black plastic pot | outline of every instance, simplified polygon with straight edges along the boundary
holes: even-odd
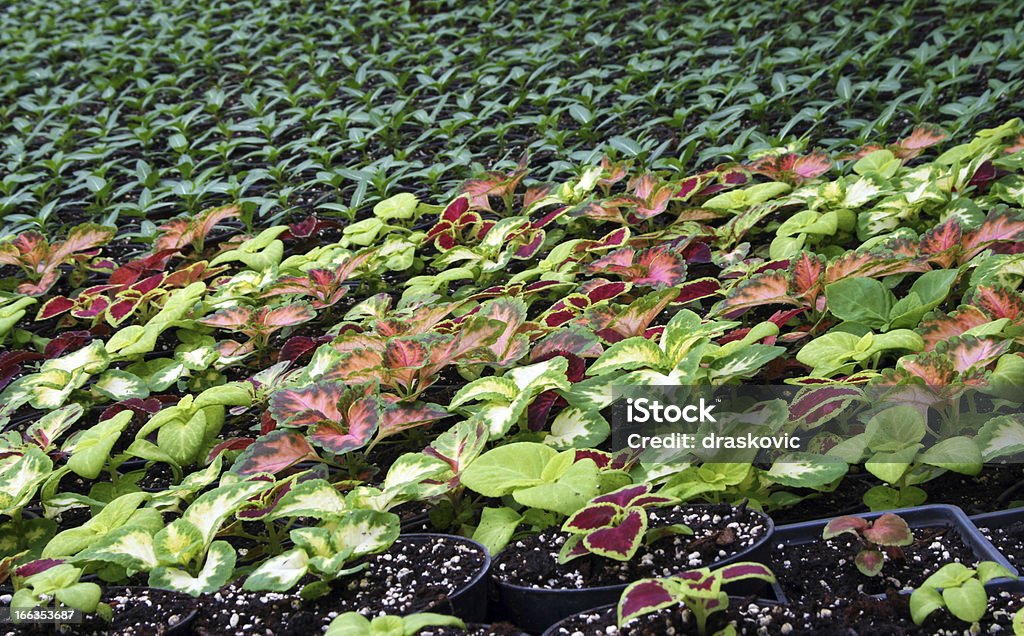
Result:
[[[523,586],[492,580],[491,588],[492,618],[499,618],[513,623],[532,633],[541,633],[553,624],[567,617],[594,608],[615,603],[629,583],[578,589],[549,589]],[[752,546],[738,553],[707,565],[713,569],[734,562],[757,560],[753,557],[773,537],[774,525],[770,517],[762,512],[767,530],[763,537]],[[781,599],[781,589],[765,590],[768,586],[754,580],[741,580],[725,588],[728,592],[738,595],[762,595],[771,600]],[[679,571],[689,569],[683,564]]]
[[[563,618],[551,625],[543,631],[542,636],[556,636],[558,631],[562,624],[571,620],[577,614],[608,610],[616,607],[618,603],[612,603],[579,611]],[[743,602],[747,597],[735,595],[730,595],[730,604]],[[778,605],[778,601],[766,599],[759,599],[757,603],[768,605]]]
[[[400,536],[397,541],[403,541],[424,544],[432,539],[440,537],[475,547],[484,555],[484,563],[477,574],[465,586],[438,603],[421,611],[447,614],[456,616],[467,622],[480,623],[486,622],[487,612],[487,591],[488,575],[491,564],[491,558],[487,549],[481,544],[465,537],[435,533],[419,533]]]
[[[975,515],[969,518],[979,532],[981,528],[985,528],[998,529],[1007,527],[1016,523],[1020,523],[1024,522],[1024,507]],[[1015,561],[1024,560],[1024,555],[1007,555]]]
[[[972,551],[978,560],[994,561],[1016,573],[1015,569],[987,538],[983,536],[963,511],[957,506],[942,504],[936,504],[869,513],[856,515],[870,521],[886,513],[894,513],[903,518],[912,529],[933,526],[943,526],[952,528]],[[754,560],[766,562],[768,553],[779,544],[796,546],[813,543],[821,540],[823,530],[831,518],[817,520],[780,526],[776,527],[773,541],[769,544],[762,544]],[[1000,579],[989,584],[993,586],[1005,582],[1007,579]],[[884,598],[883,594],[877,594],[875,598]]]

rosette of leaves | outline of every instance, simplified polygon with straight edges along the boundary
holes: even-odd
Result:
[[[842,441],[827,451],[825,455],[852,465],[863,463],[866,470],[887,484],[873,487],[864,494],[864,501],[873,511],[920,505],[926,500],[927,493],[916,485],[929,481],[947,471],[970,475],[978,474],[983,466],[981,452],[976,440],[966,436],[945,436],[926,448],[924,442],[928,432],[923,415],[919,409],[906,403],[887,407],[873,415],[866,424],[864,432]]]
[[[99,608],[102,591],[99,585],[93,582],[81,582],[82,569],[58,560],[41,560],[30,563],[15,570],[16,574],[14,578],[15,590],[10,602],[11,608],[26,610],[47,606],[52,600],[61,605],[87,613],[95,612]],[[110,608],[103,610],[108,616]]]
[[[114,229],[91,224],[83,224],[72,228],[65,239],[51,244],[43,234],[31,230],[19,235],[12,240],[0,243],[0,265],[12,265],[18,267],[29,281],[20,284],[17,288],[18,293],[33,296],[41,296],[49,290],[60,276],[60,266],[70,262],[83,263],[98,253],[98,248],[112,239],[114,235]]]
[[[465,623],[457,617],[425,612],[418,613],[407,616],[378,616],[370,619],[356,612],[347,612],[337,616],[328,626],[325,636],[413,636],[431,627],[450,627],[462,630],[466,628]]]
[[[354,507],[326,480],[312,479],[295,485],[279,499],[269,516],[270,520],[294,517],[312,517],[320,520],[319,526],[291,529],[290,537],[295,547],[269,559],[256,568],[247,578],[243,587],[248,590],[286,591],[294,587],[307,573],[316,576],[319,580],[304,586],[301,593],[304,598],[316,598],[329,592],[331,581],[363,570],[367,564],[358,562],[363,557],[388,549],[398,537],[400,530],[399,516],[389,512]]]
[[[780,328],[768,320],[754,326],[741,337],[725,344],[719,344],[713,341],[740,323],[723,321],[704,321],[693,311],[681,310],[671,317],[657,342],[642,336],[624,339],[611,345],[588,369],[587,373],[594,377],[574,385],[565,397],[571,404],[595,410],[605,408],[615,400],[613,385],[675,385],[722,384],[753,376],[766,364],[785,353],[785,347],[764,344],[759,341],[777,336]]]
[[[291,304],[277,307],[264,306],[257,308],[238,306],[219,310],[211,315],[197,320],[199,324],[245,335],[247,340],[241,343],[231,340],[222,341],[217,348],[222,356],[236,358],[255,352],[265,352],[271,336],[281,329],[301,324],[316,317],[316,312],[308,304]]]
[[[473,491],[492,498],[511,497],[505,506],[484,508],[480,524],[472,537],[495,553],[505,546],[520,525],[543,529],[574,513],[598,495],[616,490],[632,481],[621,465],[614,465],[600,454],[574,450],[558,451],[545,444],[533,442],[515,442],[502,445],[473,458],[473,452],[478,452],[483,443],[471,420],[465,423],[460,435],[442,436],[427,452],[433,456],[442,458],[452,466],[453,485],[460,484]]]
[[[647,508],[670,506],[679,502],[677,498],[651,494],[652,487],[646,483],[626,487],[595,498],[582,508],[571,515],[562,526],[562,530],[569,534],[558,556],[559,563],[565,563],[577,558],[590,554],[620,561],[629,561],[642,544],[672,534],[692,535],[692,530],[681,523],[648,530]]]
[[[618,623],[620,629],[633,619],[670,607],[684,606],[693,614],[697,627],[697,633],[703,636],[707,633],[708,620],[713,614],[727,609],[729,604],[728,594],[723,590],[724,586],[738,581],[753,579],[773,583],[776,579],[770,569],[760,563],[742,562],[732,564],[713,570],[706,568],[687,571],[673,577],[658,579],[646,579],[632,583],[623,591],[617,607]],[[721,636],[735,633],[734,628],[728,627],[715,633]]]
[[[984,585],[997,578],[1015,579],[1019,578],[1002,565],[991,561],[982,561],[973,569],[959,563],[948,563],[926,579],[911,595],[910,608],[912,619],[916,625],[922,625],[934,611],[944,608],[960,620],[973,625],[983,618],[988,608],[988,595]],[[1014,619],[1015,635],[1019,625],[1024,617],[1024,613],[1018,612]]]
[[[913,532],[902,517],[891,513],[886,513],[871,521],[851,515],[834,518],[823,528],[822,539],[827,540],[845,534],[851,534],[857,537],[862,546],[854,560],[857,569],[863,574],[870,577],[877,576],[882,570],[886,559],[903,559],[901,547],[911,545],[914,540]]]
[[[225,478],[219,486],[197,497],[176,520],[166,523],[154,508],[140,509],[156,513],[155,522],[138,523],[130,517],[118,524],[112,516],[100,525],[95,517],[72,536],[63,537],[68,531],[57,535],[47,547],[48,551],[71,555],[76,563],[103,562],[123,567],[126,573],[148,572],[150,587],[177,591],[194,596],[215,591],[228,582],[234,574],[236,551],[226,540],[213,540],[226,522],[252,503],[253,499],[275,487],[275,481],[264,479],[242,480],[230,482]],[[136,503],[147,496],[146,492],[121,497],[136,497],[127,503]]]

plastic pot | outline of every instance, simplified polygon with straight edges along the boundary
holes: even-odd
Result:
[[[569,616],[597,607],[617,603],[622,592],[630,583],[575,589],[549,589],[517,585],[492,579],[491,589],[492,619],[507,620],[531,633],[541,633],[553,624]],[[758,560],[754,558],[773,536],[774,525],[770,517],[766,514],[750,510],[763,516],[766,532],[760,539],[747,549],[707,565],[715,568],[734,562]],[[725,588],[728,592],[738,595],[762,595],[771,600],[781,599],[781,590],[767,590],[768,586],[759,581],[741,580]],[[679,571],[688,569],[683,563]],[[702,505],[690,506],[696,508]]]
[[[980,528],[989,528],[996,529],[1005,528],[1016,523],[1024,523],[1024,507],[974,515],[969,518],[980,534]],[[1009,555],[1016,562],[1023,558],[1024,556],[1020,555]]]
[[[466,622],[481,623],[486,622],[487,610],[487,591],[488,575],[491,564],[491,556],[482,544],[462,536],[433,533],[417,533],[400,536],[397,541],[425,544],[432,539],[440,537],[474,547],[484,555],[484,562],[480,569],[467,584],[450,595],[445,599],[421,611],[455,615]]]
[[[856,515],[868,520],[872,520],[886,513],[894,513],[903,518],[912,529],[933,526],[945,526],[951,528],[973,552],[978,561],[995,561],[1016,574],[1015,569],[987,538],[983,536],[963,511],[957,506],[942,504],[937,504],[868,513]],[[776,527],[773,541],[760,547],[754,560],[767,561],[768,553],[777,545],[797,546],[821,541],[823,530],[832,517],[817,520],[786,525]],[[994,586],[1006,580],[1000,579],[989,584]],[[878,598],[884,598],[884,594],[871,595]],[[901,592],[909,594],[909,590]]]

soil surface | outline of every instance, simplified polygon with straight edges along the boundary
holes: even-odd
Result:
[[[330,594],[313,602],[302,601],[297,589],[287,593],[243,591],[240,584],[231,585],[216,593],[202,598],[194,630],[201,636],[306,636],[319,633],[339,614],[355,610],[369,617],[387,614],[402,615],[420,611],[448,612],[445,601],[451,595],[464,587],[478,574],[485,561],[484,554],[471,544],[443,538],[431,538],[425,543],[399,539],[388,551],[366,558],[367,567],[363,572],[335,581]]]
[[[993,544],[1018,570],[1024,567],[1024,519],[999,528],[986,527],[980,524],[979,528],[983,535],[990,540]]]
[[[174,592],[144,588],[106,588],[102,601],[113,608],[113,620],[109,624],[95,614],[84,615],[83,623],[58,627],[53,625],[35,624],[20,625],[16,628],[6,624],[0,624],[0,633],[5,636],[19,634],[73,634],[77,636],[105,636],[116,634],[120,636],[159,636],[170,633],[170,629],[189,619],[196,606],[196,601],[188,596]],[[9,604],[10,598],[5,595],[0,600],[4,606]]]
[[[790,601],[803,603],[838,598],[856,599],[863,594],[883,594],[890,590],[914,589],[943,565],[952,562],[960,562],[970,567],[978,562],[972,550],[952,528],[941,526],[914,528],[914,543],[900,549],[903,555],[887,556],[881,575],[868,577],[860,573],[854,564],[854,559],[860,548],[859,539],[848,535],[796,545],[774,543],[767,564],[777,576],[781,587]]]
[[[592,555],[583,556],[564,564],[557,564],[558,554],[569,534],[558,529],[549,529],[537,535],[511,543],[495,560],[493,576],[503,582],[524,586],[551,589],[575,589],[624,584],[638,579],[672,575],[682,570],[709,565],[750,548],[766,534],[767,528],[762,514],[753,510],[725,505],[683,506],[649,511],[649,528],[655,528],[675,524],[685,524],[693,530],[693,536],[673,535],[662,538],[648,546],[641,546],[631,561],[621,562]]]
[[[1012,616],[1024,603],[1020,595],[1001,592],[990,597],[987,613],[980,622],[978,631],[972,631],[971,626],[960,621],[943,609],[933,612],[920,627],[910,620],[909,595],[891,594],[884,598],[862,597],[799,606],[767,605],[753,603],[746,599],[731,599],[730,607],[710,618],[708,633],[732,623],[740,636],[900,636],[909,635],[932,636],[976,636],[980,634],[1012,634]],[[615,607],[610,607],[583,613],[567,619],[555,631],[555,636],[607,636],[617,634],[628,636],[658,636],[695,633],[689,610],[681,607],[671,607],[626,623],[621,629],[616,626]]]

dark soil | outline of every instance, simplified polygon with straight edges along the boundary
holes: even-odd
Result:
[[[524,636],[523,632],[513,625],[507,623],[481,624],[467,623],[466,629],[462,629],[454,627],[426,627],[417,632],[415,636]]]
[[[486,557],[471,544],[432,537],[427,544],[400,539],[386,552],[366,558],[366,571],[335,582],[329,595],[312,602],[303,601],[296,590],[286,593],[244,591],[236,584],[201,599],[195,630],[200,636],[238,636],[271,634],[275,636],[306,636],[320,632],[335,616],[348,611],[357,611],[367,616],[387,614],[400,615],[429,610],[445,613],[444,600],[471,581],[480,571]]]
[[[629,562],[621,562],[590,555],[577,558],[565,564],[557,564],[557,555],[569,534],[557,529],[549,529],[537,535],[512,543],[495,559],[494,576],[500,581],[517,585],[550,589],[577,589],[610,585],[619,585],[643,578],[669,576],[683,570],[706,566],[730,557],[753,546],[768,531],[761,512],[724,505],[692,506],[683,505],[668,509],[649,511],[649,527],[653,528],[676,524],[685,524],[693,530],[693,536],[676,535],[663,538],[647,546],[642,546]]]
[[[990,540],[993,544],[1013,565],[1019,569],[1024,565],[1024,519],[1002,527],[994,528],[981,525],[979,528],[984,536]]]
[[[732,598],[730,607],[710,618],[708,634],[732,622],[741,636],[899,636],[910,635],[933,636],[968,636],[982,634],[1012,634],[1012,615],[1021,607],[1022,596],[1003,592],[991,596],[988,611],[980,622],[978,631],[972,631],[971,626],[958,620],[944,609],[938,610],[928,617],[922,626],[915,626],[910,618],[909,595],[892,594],[884,598],[861,597],[798,606],[762,605]],[[611,633],[626,636],[662,636],[666,634],[693,634],[693,621],[686,608],[668,608],[647,616],[640,617],[619,628],[614,627],[616,619],[614,606],[579,614],[569,619],[554,632],[558,636],[606,636]]]
[[[778,577],[779,583],[789,600],[803,602],[832,599],[836,597],[854,599],[863,594],[883,594],[891,589],[900,590],[916,588],[931,574],[947,563],[958,562],[973,566],[977,561],[973,552],[953,529],[942,526],[914,528],[914,543],[901,549],[903,557],[888,557],[880,575],[868,577],[860,573],[854,565],[854,558],[860,548],[859,540],[848,535],[796,545],[775,544],[766,563]]]
[[[74,634],[78,636],[106,636],[112,634],[123,636],[158,636],[169,633],[170,629],[187,619],[195,608],[195,600],[185,595],[174,592],[144,588],[122,588],[113,587],[106,589],[102,600],[113,608],[113,622],[108,624],[96,615],[86,615],[81,624],[67,625],[59,629],[54,625],[26,624],[13,628],[8,625],[0,625],[0,634],[6,635],[21,634]],[[8,597],[3,604],[10,602]]]

